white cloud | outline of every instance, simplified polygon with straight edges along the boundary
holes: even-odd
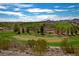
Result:
[[[10,19],[0,18],[0,22],[22,22],[22,20],[12,19]]]
[[[75,10],[78,11],[79,11],[79,10]]]
[[[35,22],[40,21],[44,21],[49,19],[54,21],[63,20],[68,20],[66,19],[70,20],[75,18],[79,18],[79,17],[67,16],[63,17],[56,15],[38,15],[34,16],[30,16],[22,17],[20,19],[24,22],[32,22],[37,21]]]
[[[65,11],[69,11],[67,10],[62,9],[64,10],[61,9],[54,9],[55,11],[60,12]]]
[[[41,13],[39,12],[43,13],[41,12],[51,13],[58,12],[67,11],[69,10],[59,9],[53,9],[55,10],[47,9],[42,9],[38,8],[35,8],[31,9],[27,9],[26,11],[33,13]]]
[[[21,17],[20,16],[22,17],[23,16],[25,16],[25,15],[19,12],[13,12],[7,11],[3,12],[5,11],[0,11],[0,15],[1,13],[3,14],[14,15]]]
[[[53,10],[49,9],[42,9],[38,8],[34,8],[32,9],[28,9],[25,11],[32,12],[48,12],[46,13],[55,12]]]
[[[49,19],[54,21],[63,20],[71,20],[75,18],[79,18],[78,16],[74,17],[76,16],[66,16],[62,17],[57,15],[38,15],[34,16],[29,16],[19,18],[22,19],[24,23],[25,22],[29,22],[40,21],[44,21]]]
[[[39,21],[43,21],[48,19],[49,17],[50,20],[54,19],[52,20],[57,20],[56,17],[57,19],[57,15],[36,15],[32,16],[28,16],[18,18],[20,19],[24,22],[32,22],[37,21],[35,22]]]
[[[49,19],[47,18],[52,19],[58,15],[39,15],[35,17],[37,17],[37,19],[41,20],[39,19],[43,20],[47,19]]]
[[[20,7],[32,7],[34,5],[30,4],[20,4]]]
[[[66,7],[68,8],[72,8],[76,6],[72,5],[70,6]]]
[[[0,3],[78,3],[79,1],[79,0],[0,0]]]
[[[61,6],[54,6],[54,8],[59,8]]]
[[[26,4],[20,3],[16,4],[18,3],[14,4],[17,5],[19,7],[32,7],[34,5],[32,4]]]
[[[14,11],[20,11],[20,8],[14,8]]]
[[[57,15],[39,15],[29,16],[25,15],[27,16],[20,17],[17,19],[11,19],[13,18],[6,19],[4,18],[0,20],[0,22],[31,22],[44,21],[49,19],[54,21],[63,20],[71,20],[75,18],[79,18],[78,16],[66,16],[62,17]]]
[[[2,6],[0,6],[0,9],[6,9],[8,7]]]

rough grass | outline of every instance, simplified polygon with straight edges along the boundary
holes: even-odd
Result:
[[[24,41],[30,40],[34,40],[43,39],[47,41],[49,46],[61,46],[61,41],[65,38],[63,37],[55,36],[49,37],[51,36],[41,36],[35,35],[31,35],[25,34],[27,35],[23,34],[25,35],[21,34],[23,35],[19,35],[13,36],[18,40],[26,40]]]
[[[0,49],[8,49],[10,47],[10,43],[13,38],[12,36],[16,34],[12,32],[0,32]]]
[[[24,44],[22,45],[26,44],[27,40],[34,40],[43,39],[47,41],[49,46],[62,46],[62,42],[61,44],[62,40],[66,37],[59,36],[55,36],[51,35],[53,36],[47,35],[43,36],[34,34],[25,34],[17,35],[16,33],[12,32],[0,32],[0,47],[1,45],[8,46],[8,43],[12,43],[10,42],[15,41],[19,44],[17,45],[21,44],[19,45]],[[79,46],[79,37],[77,36],[75,37],[71,37],[67,38],[69,39],[68,43],[74,45],[75,46]]]
[[[79,56],[79,36],[78,35],[76,36],[71,36],[68,38],[63,40],[65,41],[62,42],[63,44],[62,48],[65,53],[74,54]]]
[[[17,44],[19,45],[20,44],[20,45],[26,43],[27,40],[32,40],[33,39],[33,40],[43,39],[47,41],[49,46],[60,46],[61,45],[61,42],[64,37],[58,37],[58,36],[54,36],[52,35],[51,37],[50,35],[45,35],[46,36],[36,35],[36,34],[34,35],[34,34],[21,34],[21,35],[17,35],[16,33],[13,32],[0,32],[0,45],[2,45],[3,46],[5,44],[5,46],[7,46],[8,47],[8,45],[11,45],[11,41],[13,45],[14,40],[16,43],[15,43],[16,46]],[[12,41],[13,41],[13,42]]]
[[[16,33],[12,32],[0,32],[0,49],[4,49],[5,50],[11,48],[11,49],[15,48],[23,50],[21,49],[25,49],[26,45],[25,47],[26,44],[26,41],[24,40],[18,40],[15,38],[13,37],[16,36]]]
[[[79,46],[79,36],[71,36],[73,37],[69,37],[68,43],[74,46]]]

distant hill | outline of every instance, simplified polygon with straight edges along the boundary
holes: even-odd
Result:
[[[9,24],[21,23],[38,23],[42,22],[43,23],[47,23],[54,24],[54,23],[59,21],[55,21],[48,19],[44,21],[34,22],[0,22],[0,24],[4,23]],[[73,19],[71,20],[59,20],[62,21],[67,21],[75,23],[79,23],[79,19]]]
[[[71,20],[73,23],[78,23],[79,25],[79,19],[75,19]]]

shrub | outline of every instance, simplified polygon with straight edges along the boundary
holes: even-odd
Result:
[[[36,44],[36,41],[34,40],[29,40],[28,39],[27,44],[29,48],[34,48]]]
[[[62,43],[63,43],[63,47],[62,48],[65,53],[74,54],[74,55],[79,55],[79,40],[78,37],[70,37],[69,39],[64,39]],[[76,42],[76,41],[78,41]],[[76,43],[75,42],[76,42]],[[78,43],[77,43],[78,42]]]
[[[33,40],[28,40],[27,43],[28,46],[35,55],[44,55],[42,54],[46,53],[48,46],[46,41],[42,39],[38,39],[37,41]]]
[[[10,46],[10,40],[4,39],[0,39],[0,49],[4,49],[5,50],[9,48]]]
[[[35,45],[34,52],[38,55],[44,55],[42,54],[46,53],[48,46],[46,41],[42,39],[38,39],[36,42],[36,47]]]

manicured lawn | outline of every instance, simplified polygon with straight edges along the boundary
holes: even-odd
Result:
[[[16,33],[12,32],[0,32],[0,39],[12,39],[14,35],[15,37]]]
[[[51,42],[53,43],[48,43],[49,46],[62,46],[62,43],[60,42]]]

